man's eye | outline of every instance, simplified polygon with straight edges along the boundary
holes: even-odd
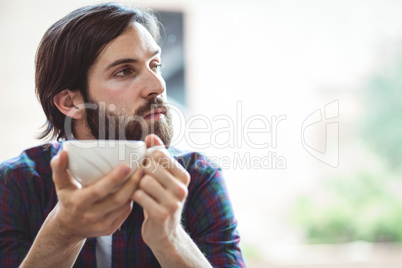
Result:
[[[126,69],[123,69],[114,74],[115,77],[123,77],[133,74],[134,72],[133,70],[129,68],[124,68]]]
[[[163,65],[161,64],[155,64],[152,68],[153,71],[156,72],[161,72],[161,70],[163,67]]]

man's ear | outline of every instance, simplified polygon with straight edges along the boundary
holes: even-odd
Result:
[[[65,89],[53,97],[53,101],[55,105],[59,110],[59,111],[65,115],[74,119],[83,119],[85,114],[84,103],[80,90],[72,91],[68,89]]]

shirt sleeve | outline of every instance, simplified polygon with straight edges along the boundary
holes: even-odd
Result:
[[[237,224],[221,170],[209,166],[202,161],[195,163],[195,168],[189,172],[192,180],[189,187],[189,197],[185,206],[185,219],[188,232],[203,253],[214,267],[245,267],[245,265],[239,244],[240,238],[237,228]]]
[[[21,195],[13,189],[13,181],[0,173],[0,249],[0,267],[18,267],[28,252],[32,244],[28,234],[28,222],[24,212],[25,208],[23,199],[19,196]]]

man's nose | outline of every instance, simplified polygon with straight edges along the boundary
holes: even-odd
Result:
[[[150,69],[146,69],[143,74],[142,81],[142,91],[141,93],[143,98],[150,99],[150,98],[154,98],[164,93],[166,88],[165,82],[163,78],[159,73],[155,73],[154,71]]]

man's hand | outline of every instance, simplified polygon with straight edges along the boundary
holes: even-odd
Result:
[[[178,236],[182,234],[182,228],[180,224],[182,209],[188,192],[187,187],[190,181],[190,177],[187,171],[165,150],[156,150],[147,158],[144,164],[144,175],[139,184],[139,189],[134,192],[133,200],[141,205],[144,210],[144,221],[142,227],[142,237],[144,241],[154,252],[160,249],[166,249],[178,240]],[[156,135],[148,135],[145,140],[148,148],[152,146],[163,145],[163,143]]]
[[[139,168],[128,180],[124,181],[130,170],[127,165],[118,166],[103,178],[93,184],[83,188],[79,184],[67,171],[68,163],[67,152],[62,151],[50,161],[53,174],[53,178],[58,198],[58,203],[48,216],[35,239],[31,248],[20,267],[72,267],[87,237],[94,237],[112,234],[118,229],[131,212],[132,206],[132,196],[138,185],[142,172]]]
[[[188,194],[188,187],[190,180],[190,174],[165,150],[155,150],[148,158],[144,165],[144,176],[140,179],[139,188],[133,195],[133,200],[141,205],[144,211],[144,221],[142,225],[142,237],[145,243],[149,246],[162,267],[211,267],[208,261],[180,224],[183,206]],[[145,140],[148,148],[152,146],[163,145],[163,142],[156,136],[152,134],[147,136]]]
[[[90,237],[94,237],[112,234],[118,229],[131,212],[132,204],[131,198],[137,187],[140,178],[141,169],[137,169],[136,171],[127,181],[123,181],[131,169],[126,165],[119,165],[103,178],[91,185],[81,188],[77,181],[71,177],[67,170],[68,164],[68,159],[66,151],[61,151],[57,156],[52,159],[51,164],[53,172],[53,179],[59,201],[54,210],[54,218],[57,222],[60,229],[60,234],[70,239],[75,237],[78,241]]]

